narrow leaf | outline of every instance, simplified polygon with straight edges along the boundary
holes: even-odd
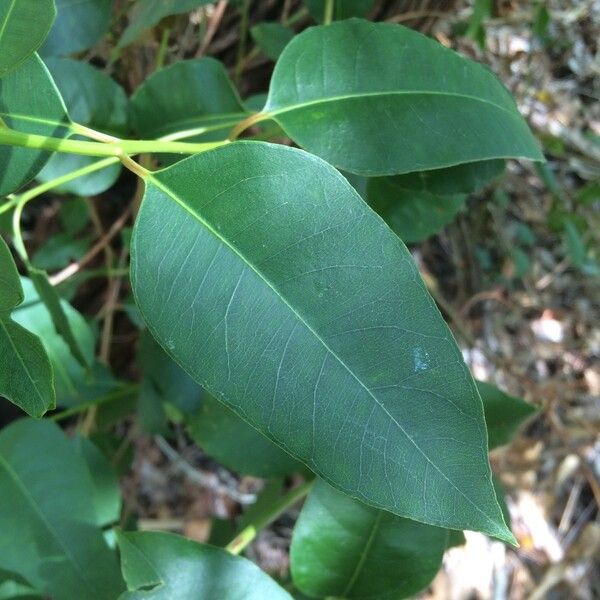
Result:
[[[123,588],[115,556],[106,545],[98,527],[91,479],[86,466],[59,428],[51,422],[23,419],[8,426],[0,432],[0,529],[0,568],[18,573],[33,586],[56,600],[82,598],[114,600]]]
[[[53,382],[53,372],[47,355],[39,338],[26,330],[11,319],[11,312],[23,301],[23,292],[16,267],[9,250],[2,238],[0,238],[0,357],[0,396],[4,396],[32,416],[40,417],[49,409],[55,407],[55,394]]]
[[[195,156],[148,177],[145,196],[132,239],[132,284],[140,311],[154,337],[173,358],[204,387],[270,439],[345,492],[398,515],[442,526],[479,530],[510,540],[492,490],[483,411],[477,391],[451,333],[428,294],[406,247],[364,203],[344,178],[328,164],[299,150],[257,142],[240,142]]]
[[[543,156],[509,93],[490,71],[412,30],[394,24],[374,23],[354,19],[306,29],[286,47],[275,68],[265,112],[275,119],[295,142],[339,168],[364,175],[388,175],[442,168],[469,162],[511,157],[543,160]]]
[[[64,136],[68,119],[66,109],[48,71],[38,56],[34,55],[30,58],[18,69],[12,71],[0,80],[0,118],[10,127],[23,133],[60,137]],[[16,190],[33,178],[45,164],[51,154],[47,152],[4,145],[0,145],[0,196],[6,195]]]
[[[350,599],[395,600],[412,597],[430,583],[440,567],[448,536],[447,530],[398,517],[384,511],[372,508],[337,491],[320,479],[309,495],[294,529],[290,554],[293,582],[301,591],[314,597],[337,597]]]
[[[56,9],[53,0],[4,0],[0,5],[0,78],[5,76],[9,71],[18,67],[40,47],[51,27],[56,15]]]
[[[174,534],[150,532],[138,532],[132,533],[118,532],[122,571],[129,590],[121,596],[119,600],[171,600],[177,598],[217,599],[242,598],[246,600],[291,600],[289,594],[255,565],[242,557],[233,556],[220,548],[199,544]]]

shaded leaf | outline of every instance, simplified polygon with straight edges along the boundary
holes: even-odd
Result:
[[[0,239],[0,357],[0,395],[5,397],[32,416],[39,417],[55,406],[55,396],[52,367],[40,339],[29,332],[11,319],[11,313],[23,300],[23,292],[16,267],[9,249],[1,237]]]
[[[64,136],[68,120],[66,109],[48,71],[38,56],[34,55],[18,69],[12,71],[0,80],[0,117],[8,127],[23,133],[59,137]],[[50,157],[50,153],[28,148],[0,145],[0,196],[6,195],[16,190],[35,177]]]
[[[475,529],[512,541],[503,523],[491,486],[483,412],[477,391],[454,340],[424,286],[407,249],[333,167],[297,149],[256,142],[238,142],[190,158],[150,176],[132,240],[132,284],[138,306],[153,335],[176,361],[210,392],[266,436],[346,492],[396,514],[443,526]],[[432,501],[415,504],[414,497],[423,495]]]
[[[129,590],[121,596],[119,600],[171,600],[175,598],[222,599],[243,598],[247,600],[290,600],[289,594],[249,560],[229,554],[223,549],[196,543],[174,534],[151,532],[138,532],[134,533],[118,532],[122,571]]]
[[[277,121],[295,142],[339,168],[364,175],[388,175],[442,168],[468,162],[510,157],[517,157],[543,160],[543,156],[509,93],[490,71],[412,30],[394,24],[375,23],[354,19],[306,29],[286,47],[275,68],[265,112]]]
[[[306,594],[317,597],[336,597],[352,599],[395,600],[412,597],[430,583],[439,569],[447,542],[448,532],[444,529],[415,522],[372,508],[337,491],[319,479],[309,495],[294,529],[290,553],[292,577],[295,585]]]
[[[105,544],[101,531],[96,525],[97,520],[92,482],[86,465],[58,427],[49,421],[36,421],[25,419],[12,424],[0,431],[0,526],[3,533],[0,537],[0,568],[15,572],[23,577],[35,588],[56,600],[70,600],[74,598],[88,598],[114,600],[123,588],[115,556]]]
[[[374,4],[374,0],[334,0],[334,9],[333,16],[335,20],[341,20],[353,17],[364,17],[372,8]],[[325,0],[304,0],[304,4],[308,7],[311,15],[317,22],[322,23],[325,12]]]
[[[34,53],[41,45],[49,31],[56,15],[56,9],[53,0],[4,0],[0,5],[0,78],[5,76],[9,71],[18,67]]]
[[[251,28],[250,32],[254,41],[266,56],[275,61],[283,51],[285,47],[293,38],[295,34],[294,30],[277,22],[263,22]]]

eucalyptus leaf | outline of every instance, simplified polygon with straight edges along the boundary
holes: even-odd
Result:
[[[289,594],[253,563],[241,557],[234,556],[222,549],[197,543],[174,534],[153,532],[118,532],[118,542],[121,555],[121,567],[129,591],[120,596],[120,600],[147,600],[198,599],[291,600]]]
[[[314,597],[335,597],[351,599],[394,600],[412,597],[430,583],[440,568],[448,537],[447,530],[404,519],[366,505],[345,495],[319,479],[310,493],[294,529],[290,553],[292,577],[295,585],[303,592]]]
[[[12,71],[0,80],[0,119],[4,121],[8,127],[23,133],[59,137],[63,137],[69,122],[66,109],[58,91],[47,69],[36,54],[30,58],[18,69]],[[5,145],[0,145],[0,197],[13,192],[35,177],[47,161],[51,154],[38,150]]]
[[[70,119],[75,122],[112,135],[121,136],[126,133],[128,122],[128,103],[124,90],[108,76],[87,63],[70,59],[48,58],[45,62],[67,107]],[[63,184],[54,188],[59,192],[75,194],[79,196],[90,196],[100,194],[114,184],[121,171],[121,164],[117,163],[106,168]],[[37,177],[40,182],[47,182],[98,161],[98,159],[86,156],[58,153],[53,155]]]
[[[117,48],[122,48],[132,43],[145,31],[155,26],[166,16],[184,13],[210,3],[214,0],[137,0],[133,6],[128,16],[129,23],[118,44]]]
[[[483,410],[475,385],[448,328],[431,299],[405,246],[330,165],[297,149],[258,142],[239,142],[194,156],[147,178],[145,195],[132,237],[132,285],[138,306],[150,330],[169,355],[209,391],[266,436],[342,490],[374,506],[426,523],[460,529],[475,529],[512,542],[513,538],[504,525],[491,485]]]
[[[295,34],[294,30],[277,22],[264,22],[258,24],[251,28],[250,32],[253,39],[257,45],[267,57],[276,60],[283,51],[285,47],[293,38]]]
[[[108,29],[110,24],[113,5],[113,0],[56,0],[57,16],[53,26],[40,52],[44,56],[63,56],[86,50],[98,43]]]
[[[143,137],[153,138],[184,131],[189,132],[185,139],[210,141],[224,139],[232,126],[248,114],[226,72],[222,64],[211,58],[180,61],[153,74],[137,89],[131,99],[132,123],[135,130]]]
[[[54,0],[4,0],[0,4],[0,78],[5,76],[9,71],[18,67],[40,47],[49,32],[56,15]]]
[[[509,442],[523,422],[538,411],[535,407],[521,399],[507,394],[496,387],[483,381],[476,381],[477,387],[482,399],[487,427],[489,448],[493,449]]]
[[[341,169],[369,176],[388,175],[442,168],[469,162],[511,157],[544,160],[539,148],[509,93],[490,71],[414,31],[395,24],[370,22],[354,19],[307,29],[291,41],[279,59],[272,78],[265,114],[275,119],[296,143]]]
[[[58,427],[49,421],[36,421],[25,419],[13,423],[0,432],[0,526],[0,568],[15,572],[23,577],[35,588],[56,600],[69,600],[81,598],[114,600],[123,588],[115,554],[109,550],[98,527],[93,485],[86,465]]]
[[[53,371],[50,362],[40,339],[12,320],[12,313],[23,301],[23,291],[15,264],[8,248],[0,236],[0,357],[0,396],[4,396],[32,416],[40,418],[47,410],[55,407],[55,396]]]

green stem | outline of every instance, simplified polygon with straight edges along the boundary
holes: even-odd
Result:
[[[238,555],[250,544],[260,531],[274,521],[289,508],[310,492],[315,480],[313,479],[293,489],[274,503],[269,511],[259,517],[252,523],[246,527],[227,545],[225,549],[232,554]]]
[[[161,69],[164,65],[166,55],[168,48],[168,43],[171,30],[169,27],[165,27],[164,31],[163,29],[161,40],[156,59],[155,70]]]
[[[325,0],[324,19],[324,24],[326,25],[330,24],[333,20],[335,0]]]
[[[94,407],[127,397],[135,393],[139,390],[139,384],[130,384],[107,394],[86,402],[82,403],[70,408],[52,415],[49,418],[54,421],[60,421],[85,411],[92,407]]]

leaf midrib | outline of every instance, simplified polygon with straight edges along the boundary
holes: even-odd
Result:
[[[504,112],[513,118],[521,118],[516,108],[514,112],[505,107],[483,98],[468,94],[462,94],[451,92],[445,92],[426,90],[391,90],[389,91],[371,92],[344,94],[311,100],[279,108],[275,107],[271,107],[271,99],[269,96],[264,110],[266,116],[274,117],[289,112],[321,104],[327,104],[347,100],[386,96],[415,96],[424,95],[441,96],[471,100],[489,105]]]
[[[356,381],[385,413],[433,469],[439,473],[461,496],[492,524],[494,531],[498,529],[496,522],[485,512],[468,496],[436,465],[402,426],[364,383],[359,378],[337,353],[333,351],[322,337],[316,332],[302,315],[292,306],[288,302],[263,274],[252,265],[241,253],[208,222],[173,191],[150,173],[146,178],[179,205],[227,247],[269,287],[297,318],[315,337],[322,345]],[[343,175],[338,176],[343,179]],[[435,525],[440,523],[430,523]]]
[[[93,588],[84,575],[84,571],[75,558],[51,524],[47,519],[44,513],[40,510],[35,501],[13,467],[0,452],[0,466],[3,466],[5,470],[14,483],[33,510],[38,516],[51,534],[53,538],[57,541],[64,551],[82,580],[91,592],[93,597],[101,598],[96,595],[96,590]]]

